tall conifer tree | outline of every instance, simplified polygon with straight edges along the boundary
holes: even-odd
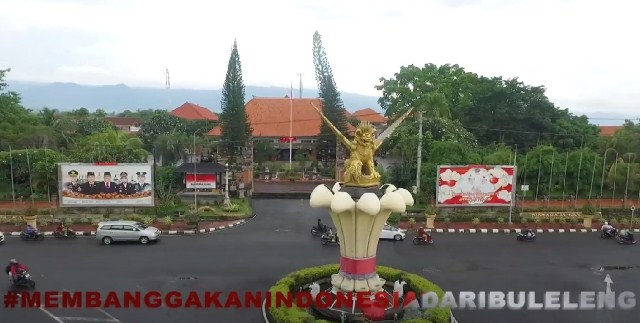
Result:
[[[318,84],[319,96],[322,101],[322,107],[324,115],[345,135],[348,130],[348,121],[345,109],[333,77],[332,71],[323,46],[320,34],[316,31],[313,37],[313,54],[316,78]],[[323,155],[331,159],[335,158],[336,137],[326,124],[323,122],[320,129],[320,143],[319,148],[323,153]]]

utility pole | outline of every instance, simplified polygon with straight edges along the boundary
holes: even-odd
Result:
[[[299,98],[302,99],[303,97],[303,83],[302,79],[303,73],[298,73],[299,79]]]
[[[422,111],[419,111],[418,114],[419,127],[418,134],[418,138],[417,161],[416,184],[416,190],[415,194],[417,195],[420,191],[420,183],[421,169],[422,151],[423,129],[423,116]]]

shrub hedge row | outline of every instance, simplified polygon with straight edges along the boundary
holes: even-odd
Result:
[[[320,266],[302,269],[292,273],[282,278],[273,286],[269,290],[272,296],[271,304],[276,304],[276,294],[281,293],[285,294],[293,292],[302,286],[324,278],[328,278],[339,271],[339,265],[334,264]],[[407,282],[406,289],[415,291],[417,295],[430,291],[436,292],[441,298],[445,292],[437,285],[418,275],[405,272],[394,268],[382,266],[377,266],[377,272],[382,279],[392,282],[400,279]],[[272,320],[276,323],[330,323],[325,320],[317,320],[305,308],[294,307],[272,307],[268,310]],[[446,308],[434,308],[423,311],[423,318],[406,320],[405,323],[446,323],[450,322],[450,310]]]

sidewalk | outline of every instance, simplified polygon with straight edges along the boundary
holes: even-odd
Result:
[[[569,232],[573,233],[600,232],[601,223],[594,222],[591,228],[585,228],[580,224],[573,225],[569,224],[561,225],[557,223],[552,224],[548,223],[538,223],[540,224],[531,223],[526,226],[519,223],[514,223],[513,225],[493,223],[482,223],[475,225],[471,222],[459,222],[441,223],[436,222],[433,229],[425,229],[430,232],[457,233],[500,233],[521,232],[523,229],[528,228],[537,232],[556,232],[560,233]],[[396,227],[408,230],[408,233],[415,233],[420,226],[425,227],[425,223],[415,223],[412,230],[410,222],[403,221],[397,224]],[[632,232],[640,232],[637,225],[632,230]],[[623,226],[616,226],[621,230]]]

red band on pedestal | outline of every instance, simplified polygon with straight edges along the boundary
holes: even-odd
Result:
[[[364,275],[374,273],[376,270],[376,257],[367,258],[361,259],[356,259],[345,257],[340,257],[340,270],[348,274],[360,275]]]

